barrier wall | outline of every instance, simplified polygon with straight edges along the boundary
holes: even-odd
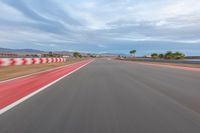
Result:
[[[0,58],[0,66],[8,66],[23,65],[38,64],[52,63],[59,62],[64,62],[67,60],[64,58]]]

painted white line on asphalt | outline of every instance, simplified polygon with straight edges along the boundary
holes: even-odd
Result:
[[[1,115],[14,107],[28,99],[40,92],[44,90],[50,86],[61,80],[66,77],[82,68],[94,61],[95,60],[91,60],[91,61],[76,69],[60,78],[50,83],[39,89],[24,97],[9,105],[0,110],[0,115]]]

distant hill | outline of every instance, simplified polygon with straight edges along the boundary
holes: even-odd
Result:
[[[0,48],[0,52],[4,52],[15,53],[20,53],[18,52],[23,53],[41,53],[45,51],[43,51],[32,49],[12,49],[4,48]]]
[[[118,53],[120,54],[112,53],[102,53],[99,55],[104,56],[120,56],[118,55],[123,56],[127,56],[127,54],[122,54]]]
[[[14,49],[4,48],[0,48],[0,53],[11,53],[20,55],[29,54],[43,53],[47,53],[50,51],[44,51],[33,49]],[[123,54],[109,53],[102,53],[94,54],[96,53],[91,54],[93,53],[88,53],[80,52],[83,56],[87,56],[89,54],[95,55],[106,56],[119,56],[117,55],[123,56],[127,56],[127,54]],[[71,56],[73,55],[74,51],[51,51],[54,53],[66,55]]]

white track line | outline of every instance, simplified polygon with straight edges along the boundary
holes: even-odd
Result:
[[[0,82],[1,83],[9,82],[10,81],[23,78],[31,76],[36,74],[40,74],[41,73],[50,71],[59,69],[65,67],[80,63],[81,62],[86,61],[88,60],[82,60],[84,61],[80,61],[75,63],[65,65],[58,67],[45,70],[44,70],[30,74],[26,74],[28,75],[21,76],[14,78],[1,81]]]
[[[1,115],[7,111],[11,109],[21,103],[35,95],[40,92],[44,90],[50,86],[61,80],[66,77],[82,68],[94,61],[95,60],[91,60],[91,61],[76,69],[60,78],[50,83],[39,89],[24,97],[9,105],[0,110],[0,115]]]

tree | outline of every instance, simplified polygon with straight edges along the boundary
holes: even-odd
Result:
[[[165,59],[183,59],[185,56],[186,55],[180,52],[174,52],[176,53],[169,51],[164,54],[160,53],[162,54],[153,53],[152,52],[151,57],[155,59],[159,57],[160,59],[164,58]]]
[[[164,57],[166,58],[164,59],[170,59],[174,58],[174,56],[173,52],[169,51],[167,52],[166,52]]]
[[[162,54],[159,54],[159,58],[161,59],[164,58],[164,54],[160,53]]]
[[[132,50],[131,49],[130,54],[135,56],[133,57],[135,57],[136,50]]]
[[[26,57],[30,57],[30,55],[28,54],[26,54]]]
[[[179,52],[175,52],[174,54],[174,58],[177,59],[181,59],[185,57],[185,55],[183,53]]]
[[[151,57],[154,59],[158,58],[158,54],[157,53],[153,53],[152,52]]]
[[[53,52],[51,50],[48,55],[49,57],[53,57]]]
[[[165,56],[164,54],[165,59],[181,59],[185,57],[185,55],[184,54],[180,52],[176,52],[174,53],[170,51],[169,50],[166,54],[165,52]]]
[[[82,58],[82,55],[78,52],[74,52],[73,55],[75,58]]]

